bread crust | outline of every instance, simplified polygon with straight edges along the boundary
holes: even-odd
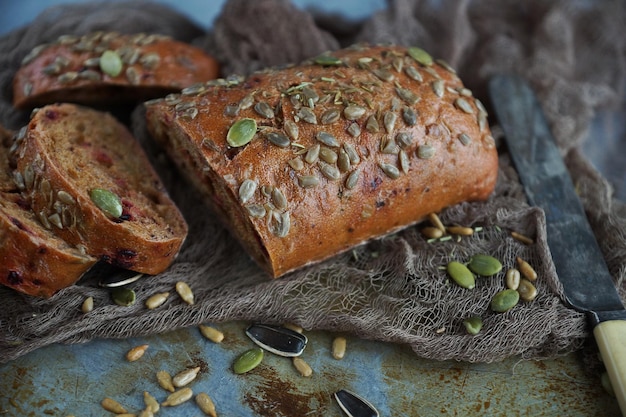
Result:
[[[86,253],[120,267],[148,274],[156,274],[165,270],[173,261],[185,239],[188,229],[184,218],[170,198],[140,145],[125,127],[109,114],[71,104],[57,104],[43,107],[33,115],[16,152],[17,172],[28,178],[23,193],[27,198],[31,208],[42,224],[71,245],[84,245]],[[121,217],[113,217],[94,203],[90,193],[95,188],[105,189],[119,197],[123,209]]]
[[[13,101],[15,107],[25,109],[58,102],[70,102],[102,106],[108,104],[124,102],[138,102],[179,90],[194,83],[216,78],[219,70],[217,61],[202,50],[191,45],[160,35],[137,34],[133,35],[122,35],[112,32],[97,32],[80,37],[64,36],[49,44],[37,47],[24,58],[23,64],[15,75],[13,83]],[[105,51],[115,51],[124,64],[119,74],[103,71],[98,63]]]
[[[208,198],[208,202],[258,263],[275,277],[335,255],[373,238],[382,236],[418,222],[428,214],[460,202],[487,199],[495,187],[498,166],[497,153],[483,105],[472,96],[452,69],[442,61],[430,62],[421,50],[392,46],[359,45],[287,68],[256,73],[239,82],[222,80],[188,89],[181,94],[146,103],[149,131],[166,149],[187,176]],[[233,148],[226,139],[233,123],[245,118],[254,119],[258,130],[249,144]],[[239,195],[244,180],[251,180],[257,187],[244,203]],[[353,155],[356,150],[357,157],[346,165],[346,154]],[[324,155],[313,157],[318,144]],[[311,187],[303,178],[318,184]],[[274,195],[277,188],[284,198]]]

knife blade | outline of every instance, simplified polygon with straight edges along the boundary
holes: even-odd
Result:
[[[623,415],[626,416],[626,311],[617,291],[569,174],[535,94],[530,87],[521,77],[510,75],[497,75],[489,82],[489,92],[496,116],[503,130],[505,139],[510,155],[526,194],[529,204],[543,208],[546,218],[547,241],[558,277],[564,288],[565,302],[575,309],[587,314],[604,363]]]

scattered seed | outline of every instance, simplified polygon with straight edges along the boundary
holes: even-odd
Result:
[[[418,158],[427,160],[432,158],[433,157],[435,153],[435,149],[433,146],[429,145],[419,145],[417,149],[417,154]]]
[[[460,97],[455,100],[454,105],[459,109],[468,114],[473,114],[474,110],[471,106],[464,98]]]
[[[520,284],[520,280],[521,276],[519,270],[515,269],[516,268],[512,268],[507,270],[505,277],[506,286],[510,289],[517,290]]]
[[[179,295],[187,304],[192,305],[194,304],[194,295],[191,289],[188,284],[182,281],[180,281],[176,283],[175,287],[176,291]]]
[[[181,389],[170,394],[162,404],[162,406],[176,406],[181,404],[187,401],[193,397],[193,392],[190,388],[186,387]]]
[[[114,413],[117,414],[127,413],[127,410],[118,402],[108,397],[105,397],[101,402],[101,406],[106,410]]]
[[[537,277],[537,273],[536,272],[528,262],[517,256],[516,261],[518,265],[518,268],[522,276],[532,282],[536,281]]]
[[[439,229],[444,233],[446,232],[446,229],[439,217],[436,213],[431,213],[427,216],[429,220],[433,226]]]
[[[350,171],[351,167],[351,163],[350,158],[347,153],[344,149],[341,149],[338,156],[337,161],[337,166],[340,171],[341,172],[345,172],[343,173]]]
[[[464,288],[471,289],[475,288],[475,280],[474,276],[470,270],[463,264],[457,261],[452,261],[447,264],[446,269],[450,277],[460,286]]]
[[[81,311],[86,314],[92,311],[94,306],[94,301],[93,297],[89,296],[91,297],[87,297],[83,302],[81,307]]]
[[[138,346],[137,346],[130,349],[126,354],[126,359],[130,362],[136,361],[140,359],[144,354],[148,348],[149,346],[146,344]]]
[[[468,267],[470,270],[478,275],[485,276],[492,276],[496,274],[501,271],[502,267],[501,262],[497,259],[491,256],[482,254],[478,254],[471,257]]]
[[[256,122],[254,119],[247,118],[236,121],[228,130],[228,134],[226,136],[226,140],[230,146],[234,147],[238,147],[243,146],[250,142],[254,136],[256,132]]]
[[[160,409],[160,406],[156,398],[146,391],[144,391],[143,394],[144,398],[144,402],[148,410],[153,413],[157,413]]]
[[[301,171],[304,167],[304,163],[302,159],[298,157],[291,159],[287,162],[291,168],[295,170],[296,171]]]
[[[272,132],[268,134],[267,133],[266,138],[275,145],[282,148],[288,148],[291,143],[288,137],[284,134],[280,132]]]
[[[246,206],[246,208],[250,216],[256,218],[261,218],[265,216],[266,212],[266,208],[263,206],[259,204],[251,204]]]
[[[70,71],[63,74],[61,74],[58,78],[58,82],[63,84],[65,83],[69,83],[77,79],[78,77],[78,73],[74,71]]]
[[[311,175],[301,175],[299,176],[298,177],[298,181],[299,185],[303,188],[311,188],[317,186],[319,183],[319,179],[317,176]]]
[[[521,299],[526,302],[529,302],[535,299],[538,293],[536,288],[528,279],[522,278],[524,279],[520,279],[518,288],[517,289]]]
[[[122,306],[130,306],[134,304],[136,300],[136,296],[135,292],[131,289],[123,287],[118,287],[113,289],[111,293],[112,298],[115,304]]]
[[[301,358],[299,357],[293,357],[292,362],[297,371],[304,377],[310,377],[313,373],[312,369],[308,363]]]
[[[400,98],[404,101],[409,105],[414,105],[418,102],[420,101],[420,97],[416,95],[413,91],[404,88],[396,87],[396,92]]]
[[[314,62],[319,65],[326,66],[338,66],[343,64],[343,63],[340,59],[333,56],[327,55],[320,55],[314,59]]]
[[[429,239],[435,239],[439,238],[443,236],[443,232],[439,228],[435,227],[425,227],[421,229],[421,232],[423,236]]]
[[[374,115],[372,115],[368,117],[366,124],[366,130],[371,133],[376,133],[380,130],[378,121]]]
[[[451,234],[463,236],[469,236],[473,234],[475,230],[469,227],[457,226],[450,226],[448,227],[447,228],[447,232]]]
[[[196,395],[195,400],[196,403],[202,412],[207,415],[213,417],[217,417],[216,409],[214,404],[212,400],[207,393],[200,393]]]
[[[490,304],[491,308],[494,312],[502,313],[507,311],[514,307],[519,301],[520,295],[517,290],[508,289],[497,292],[492,299]]]
[[[433,60],[431,56],[424,49],[416,47],[410,47],[407,52],[409,56],[422,65],[426,66],[430,66],[433,64]]]
[[[102,72],[112,77],[117,77],[122,71],[123,63],[121,58],[117,52],[109,50],[106,50],[101,56],[99,61],[99,65]]]
[[[334,396],[340,407],[349,417],[379,417],[379,413],[374,406],[363,398],[351,392],[342,389],[334,394]]]
[[[163,304],[164,304],[167,299],[169,296],[169,292],[164,292],[162,293],[158,293],[151,296],[146,300],[145,304],[148,309],[153,309],[157,308]]]
[[[395,140],[392,136],[388,135],[390,136],[382,136],[381,139],[379,148],[382,153],[387,154],[396,154],[399,150],[398,146],[396,144]]]
[[[223,341],[224,337],[224,333],[215,328],[210,326],[200,324],[199,327],[201,334],[206,338],[215,343],[220,343]]]
[[[252,198],[257,188],[257,182],[253,180],[245,179],[240,186],[238,191],[240,200],[244,204]]]
[[[468,334],[473,335],[475,335],[479,333],[482,328],[483,324],[482,318],[479,316],[474,316],[468,318],[463,321],[464,326]]]
[[[400,150],[398,154],[399,161],[398,162],[401,171],[405,174],[409,173],[410,167],[410,163],[409,158],[407,154],[404,150]]]
[[[259,348],[253,348],[248,350],[242,354],[237,358],[233,364],[233,371],[237,374],[241,374],[246,373],[257,367],[263,359],[264,353],[263,349]]]
[[[530,238],[524,235],[514,231],[512,231],[511,234],[512,237],[522,243],[526,245],[531,245],[534,243],[533,239]]]
[[[108,216],[115,219],[121,217],[123,209],[120,198],[114,193],[108,190],[99,188],[95,188],[90,191],[90,197],[96,206]]]
[[[358,137],[361,133],[361,129],[357,122],[350,124],[350,125],[347,130],[348,133],[353,137]]]
[[[246,331],[246,333],[254,343],[267,350],[280,356],[290,357],[299,356],[307,345],[308,340],[306,336],[288,328],[281,326],[277,326],[256,324],[249,327]]]
[[[156,375],[157,381],[162,388],[173,393],[174,391],[175,393],[175,388],[172,382],[172,378],[170,374],[166,371],[164,370],[160,370],[162,371],[158,371]]]
[[[342,336],[338,336],[333,339],[332,346],[332,355],[334,359],[340,360],[344,358],[346,350],[347,341],[345,337]]]
[[[201,368],[196,366],[195,368],[190,368],[180,372],[174,376],[173,375],[172,382],[175,388],[179,388],[189,384],[191,382],[196,378]]]

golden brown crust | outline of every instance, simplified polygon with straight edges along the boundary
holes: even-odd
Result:
[[[421,50],[398,47],[376,47],[356,46],[294,67],[254,74],[242,82],[217,81],[186,89],[183,93],[147,103],[148,126],[153,136],[162,143],[195,184],[209,196],[210,203],[256,260],[275,277],[310,263],[320,261],[368,240],[413,224],[429,213],[463,201],[486,199],[494,189],[497,173],[497,153],[489,129],[484,108],[463,85],[452,69],[443,62],[427,63]],[[234,123],[245,118],[254,119],[258,129],[251,142],[241,147],[230,147],[226,136]],[[242,204],[239,192],[246,179],[258,186],[246,202]],[[338,143],[323,144],[319,133],[331,135]],[[248,208],[258,212],[260,217],[251,216]],[[319,144],[322,154],[313,158]],[[318,184],[309,188],[307,180]]]
[[[169,198],[160,180],[139,144],[125,127],[108,114],[71,104],[44,106],[33,116],[16,153],[17,165],[16,171],[26,179],[23,194],[28,198],[32,210],[43,225],[72,245],[83,245],[87,253],[121,267],[149,274],[157,274],[166,269],[175,258],[187,234],[187,224],[175,205]],[[118,218],[110,216],[92,201],[91,192],[97,188],[110,191],[121,200],[122,211]]]
[[[50,44],[38,47],[25,57],[23,65],[15,75],[13,85],[15,106],[19,108],[30,108],[58,102],[71,102],[89,104],[117,103],[131,101],[135,102],[164,95],[195,83],[215,78],[218,74],[218,62],[199,48],[158,35],[125,35],[99,32],[80,37],[64,36]],[[119,74],[101,68],[99,61],[106,51],[114,51],[123,63]]]

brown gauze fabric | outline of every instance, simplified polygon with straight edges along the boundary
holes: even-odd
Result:
[[[499,148],[501,165],[496,191],[487,202],[458,204],[439,213],[444,223],[483,228],[473,236],[430,243],[419,233],[423,223],[366,244],[325,262],[272,281],[250,258],[204,205],[201,196],[183,179],[147,134],[141,105],[128,118],[135,135],[141,140],[190,226],[190,234],[178,258],[167,272],[132,283],[138,301],[128,308],[113,304],[109,291],[98,286],[96,279],[86,279],[46,300],[28,297],[6,288],[0,288],[0,361],[8,361],[49,343],[81,343],[97,338],[122,338],[159,333],[188,326],[236,320],[272,323],[292,322],[309,329],[343,332],[365,338],[409,345],[419,357],[491,363],[514,355],[527,359],[547,358],[581,349],[590,335],[584,314],[566,307],[546,242],[545,219],[542,210],[529,207],[496,125],[492,126]],[[303,11],[282,0],[228,1],[209,32],[204,33],[182,16],[160,5],[132,2],[59,7],[48,10],[27,27],[0,38],[0,122],[15,130],[27,121],[28,114],[16,112],[11,105],[11,80],[22,58],[35,46],[64,34],[82,34],[95,30],[116,30],[123,33],[156,32],[196,44],[221,60],[223,77],[296,62],[355,42],[388,43],[420,46],[455,67],[468,88],[487,105],[486,84],[491,75],[502,72],[517,73],[529,80],[539,97],[581,197],[620,294],[626,295],[626,207],[612,196],[611,186],[590,164],[579,147],[589,132],[590,122],[599,109],[620,105],[625,77],[623,25],[626,21],[622,1],[603,1],[576,7],[577,2],[536,0],[430,1],[395,0],[363,22],[349,22],[338,16]],[[538,270],[537,298],[500,315],[490,311],[491,296],[505,288],[504,273],[520,255]],[[451,260],[466,262],[476,253],[493,254],[505,267],[496,277],[479,278],[475,289],[469,291],[452,283],[443,267]],[[195,292],[195,305],[187,305],[174,291],[176,281],[186,281]],[[473,315],[481,315],[485,324],[479,335],[467,335],[462,320]],[[158,292],[171,292],[166,303],[153,311],[144,307],[145,299]],[[537,243],[527,246],[510,237],[511,230],[532,237]],[[86,315],[81,312],[82,301],[93,296],[95,309]]]

